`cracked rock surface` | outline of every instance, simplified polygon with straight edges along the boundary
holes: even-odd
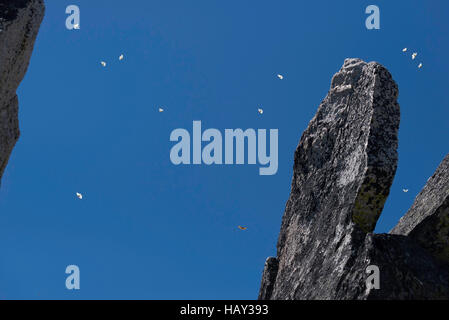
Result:
[[[0,0],[0,177],[2,176],[13,148],[20,135],[18,120],[18,99],[16,91],[26,72],[40,25],[44,15],[44,4],[42,0]]]
[[[329,92],[303,134],[295,153],[291,193],[286,205],[277,246],[277,256],[268,258],[263,272],[259,299],[420,299],[449,297],[448,267],[415,238],[403,233],[376,235],[372,233],[386,201],[397,167],[398,130],[400,119],[400,110],[397,102],[398,88],[387,69],[375,62],[367,63],[359,59],[346,59],[340,71],[333,76]],[[380,273],[380,289],[368,288],[366,268],[371,265],[379,266]],[[427,225],[434,229],[443,220],[439,210],[437,221]],[[411,218],[414,222],[422,218]]]

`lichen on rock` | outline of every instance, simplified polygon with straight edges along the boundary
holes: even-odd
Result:
[[[263,272],[259,299],[420,299],[449,297],[449,269],[435,258],[433,254],[410,237],[402,235],[376,235],[372,233],[386,201],[397,167],[398,132],[400,117],[398,99],[398,88],[387,69],[376,62],[367,63],[359,59],[346,59],[340,71],[332,78],[330,90],[302,136],[294,156],[293,176],[291,193],[286,205],[277,246],[277,256],[268,259]],[[381,274],[380,290],[366,287],[366,268],[371,265],[379,266]],[[438,219],[431,226],[445,233],[446,220]],[[440,217],[442,213],[438,211],[432,217]],[[444,240],[443,234],[436,241]]]

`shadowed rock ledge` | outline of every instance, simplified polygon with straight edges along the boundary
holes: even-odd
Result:
[[[416,198],[414,203],[410,209],[390,233],[393,234],[404,235],[414,239],[424,248],[428,250],[435,257],[445,263],[449,263],[449,153],[441,163],[434,174],[428,181],[426,185]]]
[[[268,257],[263,272],[259,299],[430,299],[449,298],[449,278],[447,262],[448,252],[447,232],[448,228],[447,196],[441,195],[449,180],[447,166],[428,192],[416,199],[420,203],[432,199],[430,206],[418,205],[400,223],[391,234],[372,234],[388,195],[397,167],[397,153],[400,112],[397,101],[398,89],[389,72],[381,65],[375,62],[367,63],[359,59],[346,59],[342,68],[332,79],[330,91],[319,107],[316,114],[303,134],[295,153],[291,193],[286,205],[277,246],[277,257]],[[366,287],[366,281],[369,275],[365,271],[371,264],[380,268],[380,289]],[[438,243],[438,250],[429,250],[433,243]],[[433,238],[425,238],[429,232],[437,233]]]
[[[1,178],[13,148],[20,135],[18,120],[18,99],[16,91],[26,72],[40,25],[44,15],[45,8],[42,0],[0,0],[0,178]]]

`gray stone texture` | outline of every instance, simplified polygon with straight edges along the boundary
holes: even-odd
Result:
[[[423,189],[416,198],[414,203],[410,209],[390,233],[400,235],[404,235],[415,239],[419,244],[430,252],[438,259],[449,264],[449,153],[441,163],[434,174],[428,181]]]
[[[397,102],[398,88],[387,69],[375,62],[367,63],[357,59],[346,59],[342,68],[332,79],[330,91],[319,107],[302,136],[295,152],[291,193],[286,205],[277,246],[277,257],[268,258],[263,272],[259,299],[428,299],[449,297],[448,267],[438,259],[415,239],[404,234],[372,234],[388,195],[397,167],[398,130],[400,119],[400,110]],[[366,281],[369,275],[365,271],[370,264],[380,268],[380,289],[367,288]],[[433,222],[432,226],[436,228],[437,222]]]
[[[18,120],[18,99],[16,91],[26,72],[40,25],[44,15],[44,4],[42,0],[0,0],[0,177],[1,177],[7,164],[13,148],[20,135]]]

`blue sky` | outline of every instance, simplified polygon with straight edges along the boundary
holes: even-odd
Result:
[[[349,56],[380,62],[390,70],[400,89],[401,121],[399,136],[399,166],[390,195],[376,231],[388,232],[409,208],[415,197],[448,151],[449,23],[449,3],[443,0],[421,1],[166,1],[46,0],[47,9],[28,72],[19,89],[21,137],[12,154],[0,188],[0,299],[256,299],[265,258],[274,255],[284,207],[290,191],[294,151],[301,135],[329,88],[331,78]],[[245,128],[279,129],[279,170],[275,176],[258,176],[258,165],[228,166],[175,166],[170,161],[170,132],[177,127],[191,130],[193,120],[201,120],[204,128]],[[79,265],[81,272],[81,290],[71,292],[65,288],[65,267],[71,264]],[[71,4],[79,5],[81,12],[81,29],[70,31],[65,28],[65,7]],[[365,29],[365,8],[371,4],[379,5],[381,14],[381,30]],[[416,61],[401,51],[405,46],[419,53]],[[82,192],[84,200],[77,199],[74,192]],[[238,225],[248,226],[248,231],[238,230]],[[262,117],[257,112],[259,106],[265,110]],[[285,76],[281,82],[275,75],[279,73]],[[419,62],[425,64],[421,70],[416,69]],[[101,67],[100,60],[108,63],[106,68]],[[156,110],[161,106],[166,110],[162,114]],[[117,60],[123,52],[125,60]]]

